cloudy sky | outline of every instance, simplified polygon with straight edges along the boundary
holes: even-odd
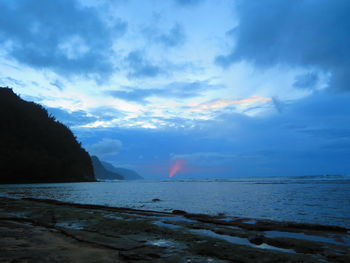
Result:
[[[12,87],[22,98],[42,104],[60,121],[69,126],[89,152],[115,165],[134,169],[148,179],[166,179],[171,165],[177,162],[182,165],[175,178],[306,175],[319,174],[350,174],[350,168],[350,0],[297,0],[293,1],[269,0],[166,0],[71,0],[49,1],[27,0],[0,0],[0,85]]]

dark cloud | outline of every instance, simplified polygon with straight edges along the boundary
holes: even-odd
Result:
[[[144,27],[141,31],[142,34],[149,40],[156,43],[168,48],[179,46],[183,44],[185,42],[186,38],[185,34],[184,29],[181,25],[177,23],[166,32],[162,32],[158,27],[159,22],[160,21],[156,20],[150,26]]]
[[[131,78],[155,77],[161,74],[164,74],[165,72],[163,69],[149,61],[141,51],[133,51],[128,54],[128,55],[125,60],[126,63],[130,70],[128,76]]]
[[[167,60],[157,61],[152,61],[147,55],[146,51],[142,50],[133,50],[124,58],[123,62],[124,66],[128,72],[127,74],[128,78],[132,79],[153,78],[160,76],[169,76],[176,72],[180,71],[182,72],[186,71],[190,71],[194,72],[200,70],[198,67],[191,63],[173,63]]]
[[[300,130],[300,132],[302,132],[311,136],[318,136],[318,137],[334,139],[334,138],[339,139],[350,139],[350,128],[332,128],[325,127],[321,128],[308,128]]]
[[[199,96],[201,91],[205,90],[212,87],[208,83],[204,81],[203,82],[197,81],[199,82],[175,82],[171,83],[160,89],[155,88],[147,89],[141,89],[129,87],[127,91],[108,91],[107,93],[112,96],[118,98],[126,100],[133,101],[141,103],[145,103],[147,98],[154,96],[154,97],[175,98],[188,98],[192,97]]]
[[[0,85],[5,86],[14,86],[12,85],[19,86],[24,86],[24,82],[21,81],[11,77],[5,77],[0,79]]]
[[[240,20],[238,27],[231,31],[231,35],[235,35],[235,45],[229,54],[218,56],[215,62],[224,67],[228,67],[233,63],[244,60],[261,67],[267,67],[282,64],[293,66],[302,66],[332,73],[329,85],[333,90],[350,91],[350,36],[349,32],[350,24],[350,1],[344,0],[332,1],[334,0],[304,1],[300,0],[294,1],[266,0],[264,1],[239,1],[237,8]]]
[[[205,0],[175,0],[175,1],[178,5],[185,6],[191,6],[196,5],[204,1]]]
[[[308,73],[301,75],[296,76],[295,81],[293,84],[294,87],[302,89],[314,89],[319,80],[318,76],[316,73],[312,72],[313,73]]]
[[[284,105],[285,106],[283,102],[278,98],[276,97],[272,97],[272,102],[274,106],[277,111],[277,112],[282,113],[284,109]]]
[[[350,96],[346,94],[342,94],[330,96],[326,93],[318,92],[306,98],[283,104],[283,110],[280,114],[254,118],[246,116],[234,114],[219,115],[211,126],[216,127],[226,124],[224,136],[230,135],[239,137],[244,145],[245,140],[250,141],[246,146],[251,145],[264,148],[278,148],[281,150],[298,149],[303,149],[313,151],[317,151],[321,145],[333,141],[346,139],[350,139],[350,107],[349,102]],[[255,133],[258,129],[259,134]]]
[[[57,80],[52,81],[50,84],[54,86],[61,91],[63,91],[64,87],[64,85],[60,80],[56,79]]]
[[[323,149],[330,150],[338,152],[339,151],[343,151],[348,152],[350,148],[350,139],[348,138],[346,139],[341,139],[334,142],[331,142],[326,144],[322,146]]]
[[[164,45],[164,46],[169,47],[173,47],[178,46],[184,43],[185,39],[185,34],[183,28],[179,24],[175,24],[169,31],[169,32],[161,34],[155,39]]]
[[[129,101],[133,101],[137,102],[144,103],[146,98],[153,95],[158,90],[156,89],[144,90],[140,89],[132,88],[127,91],[108,91],[107,94],[108,94],[116,98],[117,98]]]
[[[218,116],[212,123],[204,124],[204,129],[208,134],[212,134],[218,138],[232,138],[232,149],[239,153],[243,151],[255,151],[266,150],[275,152],[276,156],[272,158],[261,157],[263,161],[280,170],[287,172],[288,168],[296,174],[301,174],[312,173],[313,167],[318,167],[317,173],[334,173],[334,169],[342,173],[348,173],[350,170],[349,164],[343,164],[345,153],[350,154],[350,148],[345,148],[342,144],[350,141],[350,117],[349,95],[342,94],[330,96],[326,93],[318,92],[311,96],[284,105],[283,110],[280,114],[263,116],[254,118],[237,114],[229,114]],[[336,154],[338,145],[342,152]],[[297,167],[293,167],[293,163],[299,163]],[[329,151],[329,147],[332,147],[332,152]],[[324,164],[321,169],[320,164]]]
[[[21,63],[38,68],[50,69],[60,74],[94,74],[106,76],[113,71],[113,66],[110,59],[112,50],[112,44],[116,37],[120,36],[126,29],[127,24],[120,21],[113,25],[107,25],[98,14],[96,9],[80,6],[77,1],[73,0],[47,1],[41,1],[39,5],[36,0],[25,0],[21,1],[0,1],[1,14],[0,21],[0,43],[6,46],[7,55]]]

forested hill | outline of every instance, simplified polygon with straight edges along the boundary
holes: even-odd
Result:
[[[118,167],[116,167],[113,165],[107,162],[101,161],[101,163],[104,167],[105,169],[114,173],[116,173],[124,177],[125,180],[140,180],[145,179],[141,176],[136,172],[130,169]]]
[[[0,183],[28,183],[51,182],[64,182],[95,181],[90,155],[82,148],[69,128],[54,119],[41,105],[31,102],[24,101],[12,91],[12,89],[0,87]]]
[[[95,175],[97,179],[108,180],[121,180],[125,179],[124,177],[117,173],[107,170],[103,165],[97,156],[91,156],[93,166]]]

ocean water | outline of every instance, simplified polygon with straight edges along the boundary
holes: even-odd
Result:
[[[237,217],[323,224],[350,227],[350,177],[292,177],[258,178],[212,179],[204,180],[126,181],[84,183],[0,185],[0,195],[12,197],[27,197],[53,199],[69,202],[133,208],[149,210],[168,211],[178,209],[194,213],[218,214],[223,213],[229,217]],[[161,201],[154,202],[155,197]]]

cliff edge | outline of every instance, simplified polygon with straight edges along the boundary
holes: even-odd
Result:
[[[0,87],[0,183],[36,183],[69,182],[96,181],[94,174],[90,156],[81,146],[69,128],[57,121],[40,105],[36,103],[23,100],[10,89]]]

